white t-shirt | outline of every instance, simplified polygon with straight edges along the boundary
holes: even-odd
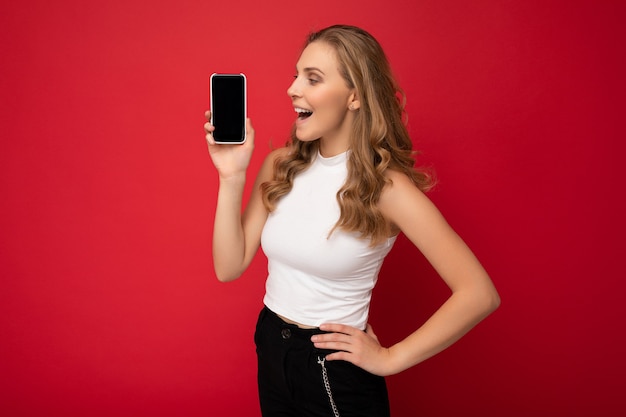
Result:
[[[347,174],[347,152],[328,158],[318,155],[307,169],[296,176],[292,190],[278,201],[276,208],[268,217],[262,233],[261,243],[268,260],[268,274],[264,304],[277,314],[304,325],[318,326],[324,323],[339,323],[365,329],[367,323],[372,290],[375,286],[382,263],[395,241],[393,237],[374,247],[370,247],[370,240],[359,238],[359,233],[348,233],[338,228],[328,235],[340,216],[340,211],[336,196],[339,189],[345,182]]]

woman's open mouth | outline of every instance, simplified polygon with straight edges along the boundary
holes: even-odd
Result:
[[[307,109],[296,107],[294,109],[298,115],[298,120],[301,121],[306,119],[311,116],[313,112]]]

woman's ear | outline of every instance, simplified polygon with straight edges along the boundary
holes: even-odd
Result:
[[[356,93],[354,93],[350,95],[348,108],[352,111],[357,110],[360,108],[360,101],[357,96]]]

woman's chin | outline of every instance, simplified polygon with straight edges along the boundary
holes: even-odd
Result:
[[[295,134],[296,138],[301,141],[304,142],[311,142],[316,140],[320,138],[313,135],[307,134],[305,133],[307,132],[299,132],[296,128]]]

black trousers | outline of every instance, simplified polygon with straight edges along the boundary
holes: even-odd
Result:
[[[390,412],[386,384],[384,378],[372,374],[346,361],[324,361],[324,356],[332,351],[316,349],[310,339],[312,335],[322,333],[320,329],[303,329],[285,322],[265,306],[260,313],[256,328],[255,339],[258,361],[258,384],[261,409],[263,417],[388,417]]]

